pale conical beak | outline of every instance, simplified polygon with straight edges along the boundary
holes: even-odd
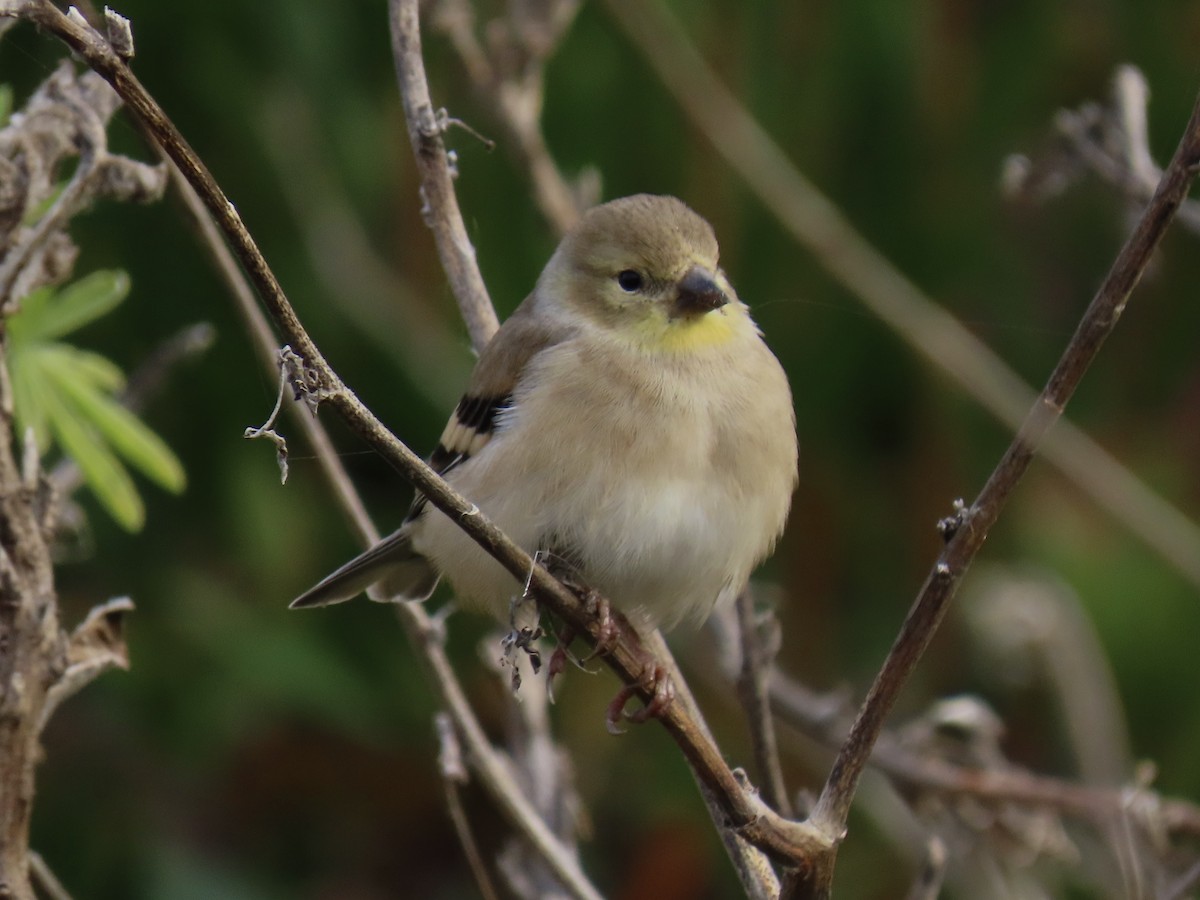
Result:
[[[675,302],[675,307],[678,314],[687,315],[698,315],[718,309],[728,303],[729,299],[716,283],[714,276],[699,266],[693,266],[678,283],[678,290]]]

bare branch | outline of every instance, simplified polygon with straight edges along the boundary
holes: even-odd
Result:
[[[493,632],[479,644],[479,655],[497,678],[504,698],[506,743],[512,773],[521,790],[567,851],[577,856],[583,804],[576,790],[572,763],[567,751],[553,740],[549,715],[550,693],[548,679],[525,677],[519,696],[509,689],[509,661],[502,662],[495,652],[501,636]],[[513,895],[554,899],[564,896],[560,881],[524,838],[520,837],[507,841],[499,856],[499,867]],[[528,657],[521,653],[510,664],[529,670]]]
[[[874,747],[871,764],[907,788],[949,794],[964,794],[991,802],[1008,802],[1055,809],[1064,814],[1096,824],[1110,821],[1126,803],[1125,789],[1087,786],[1059,779],[1035,775],[1015,769],[984,771],[920,755],[902,744],[896,735],[884,732]],[[772,705],[780,719],[805,734],[831,747],[838,747],[845,738],[847,719],[830,715],[830,702],[779,675],[772,684]],[[1200,807],[1181,801],[1159,798],[1155,802],[1164,831],[1173,836],[1200,839]]]
[[[536,203],[559,237],[567,232],[583,210],[598,199],[598,183],[569,185],[552,157],[541,129],[545,65],[580,9],[580,0],[553,0],[538,3],[510,2],[508,15],[486,23],[487,47],[476,38],[474,13],[470,0],[438,0],[430,17],[433,27],[447,35],[480,98],[509,134],[506,144],[530,179]]]
[[[71,900],[71,896],[49,867],[41,855],[35,851],[30,851],[29,867],[32,879],[41,891],[51,900]]]
[[[1075,109],[1065,109],[1056,114],[1053,123],[1054,139],[1052,145],[1032,158],[1015,153],[1003,162],[1002,185],[1008,195],[1019,200],[1043,201],[1062,193],[1089,172],[1115,188],[1131,202],[1140,206],[1150,199],[1163,173],[1154,161],[1149,143],[1147,117],[1149,89],[1143,74],[1133,65],[1118,66],[1113,78],[1112,95],[1109,105],[1088,102]],[[1184,200],[1177,215],[1180,223],[1195,233],[1200,233],[1200,204],[1193,200]]]
[[[68,650],[68,666],[59,678],[47,691],[37,728],[39,732],[44,729],[50,718],[63,701],[76,693],[100,675],[113,668],[129,670],[128,652],[124,635],[124,617],[134,610],[134,603],[127,597],[120,597],[94,607],[71,635]]]
[[[498,896],[485,863],[480,852],[460,797],[460,787],[469,782],[469,776],[463,761],[461,749],[455,731],[452,717],[448,713],[440,712],[435,715],[435,728],[439,742],[438,767],[443,781],[449,814],[480,892],[485,900],[498,900]]]
[[[737,690],[747,717],[762,792],[768,804],[785,816],[794,817],[793,805],[788,795],[779,758],[774,726],[769,704],[768,690],[780,641],[779,624],[771,610],[761,614],[755,610],[753,593],[749,587],[737,599],[734,606],[741,640],[741,666],[737,681]]]
[[[427,673],[432,687],[453,719],[458,734],[467,747],[471,764],[480,782],[512,823],[536,846],[574,896],[588,900],[599,896],[568,851],[561,848],[510,774],[504,762],[487,739],[444,652],[439,628],[419,604],[396,605],[396,614]],[[188,210],[204,247],[209,251],[244,320],[262,364],[274,374],[277,364],[277,347],[269,322],[256,302],[254,293],[199,196],[173,162],[170,166],[173,181]],[[308,440],[343,512],[364,546],[376,543],[380,537],[323,426],[300,403],[292,402],[286,406]]]
[[[1057,420],[1118,319],[1193,180],[1200,157],[1200,105],[1198,101],[1173,158],[1151,202],[1118,255],[1035,405],[928,577],[867,697],[826,784],[813,816],[815,824],[837,835],[844,830],[855,787],[894,700],[931,640],[965,572],[1046,435]]]
[[[498,329],[499,323],[476,263],[475,254],[461,217],[442,135],[445,127],[431,101],[423,64],[416,3],[389,2],[389,13],[396,70],[408,128],[421,181],[422,212],[433,232],[442,266],[448,277],[475,348],[480,350]]]

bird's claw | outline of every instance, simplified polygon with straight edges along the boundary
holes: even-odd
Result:
[[[592,660],[609,654],[615,646],[620,636],[620,629],[612,615],[610,603],[607,598],[593,590],[589,590],[584,599],[586,611],[597,622],[596,642],[592,653],[585,657],[581,662],[586,663]]]
[[[672,680],[664,668],[656,664],[648,664],[638,685],[625,685],[616,695],[610,703],[606,712],[606,727],[610,734],[617,735],[625,732],[620,723],[624,720],[639,724],[661,716],[675,699],[675,690]],[[631,698],[638,693],[639,689],[651,692],[651,700],[642,707],[632,712],[626,712],[625,707]]]

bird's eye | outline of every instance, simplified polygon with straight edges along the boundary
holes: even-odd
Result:
[[[618,283],[622,290],[628,293],[634,293],[641,289],[644,283],[642,275],[634,270],[623,270],[618,274],[617,279]]]

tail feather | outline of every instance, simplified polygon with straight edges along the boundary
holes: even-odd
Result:
[[[349,600],[373,585],[380,584],[388,595],[407,600],[424,600],[433,592],[439,577],[427,559],[413,550],[407,529],[402,528],[347,563],[292,601],[289,608],[296,609],[331,605]]]

